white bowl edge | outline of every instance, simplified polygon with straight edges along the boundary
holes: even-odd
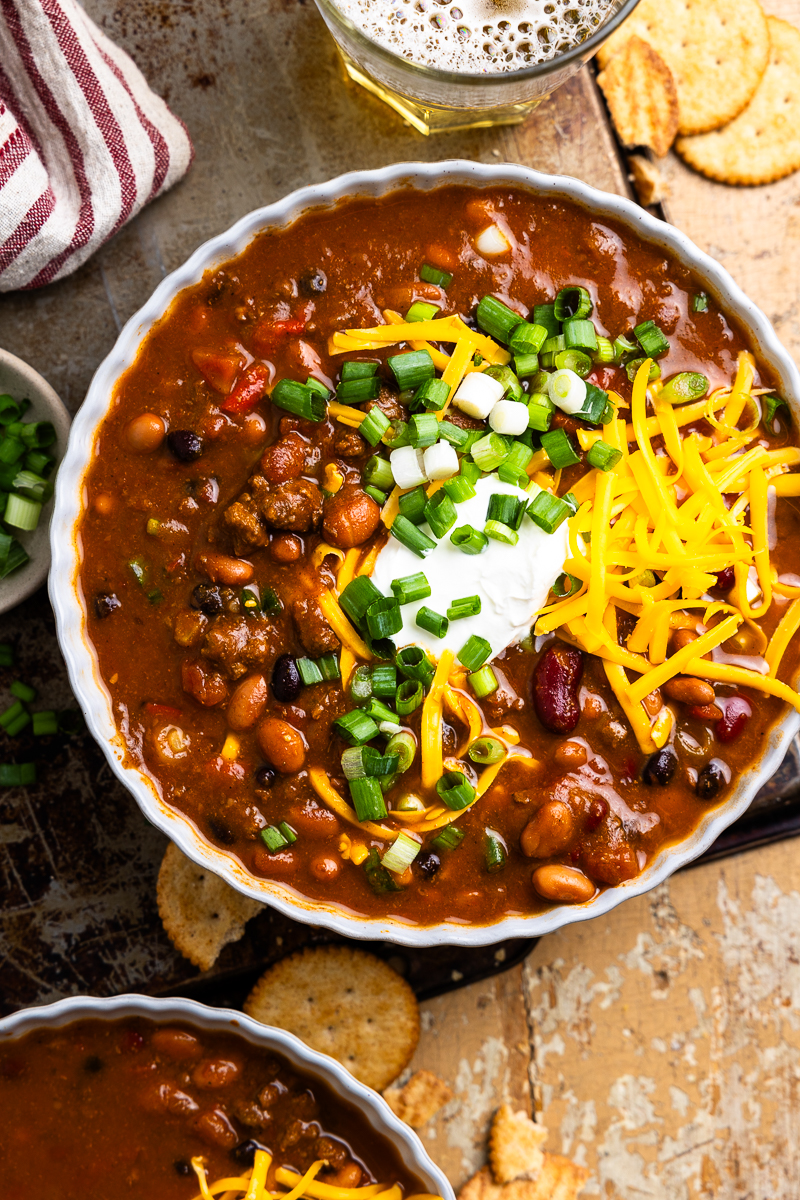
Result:
[[[233,887],[292,918],[358,939],[381,940],[409,946],[455,945],[482,946],[517,937],[535,938],[568,924],[606,914],[627,898],[644,894],[706,850],[722,831],[745,812],[757,791],[777,770],[800,723],[800,715],[794,709],[773,728],[759,763],[743,773],[728,801],[704,815],[689,837],[660,851],[641,874],[629,882],[607,890],[583,906],[558,906],[538,915],[504,917],[488,925],[464,925],[448,922],[423,927],[398,920],[360,917],[339,906],[312,903],[276,883],[255,880],[236,859],[206,842],[188,819],[165,805],[151,779],[125,763],[125,751],[116,728],[107,691],[99,678],[94,653],[84,633],[85,617],[79,582],[76,527],[83,504],[83,476],[90,460],[96,426],[105,414],[117,379],[134,359],[141,340],[181,289],[200,281],[205,272],[239,254],[262,229],[286,227],[306,211],[352,197],[378,197],[403,186],[427,190],[447,184],[517,186],[587,205],[595,217],[618,219],[646,242],[658,245],[696,272],[723,310],[737,319],[753,340],[755,352],[776,372],[796,419],[800,420],[800,375],[763,312],[749,300],[724,268],[695,246],[685,234],[655,218],[625,198],[605,193],[568,176],[549,176],[515,164],[485,164],[456,160],[436,163],[402,163],[372,171],[351,172],[326,183],[299,189],[276,203],[245,215],[229,230],[201,245],[182,266],[164,279],[144,306],[125,324],[113,348],[94,374],[87,396],[72,425],[67,451],[60,469],[51,531],[52,555],[50,590],[60,643],[74,691],[91,730],[104,751],[114,773],[133,794],[147,819],[171,838],[189,858],[219,875]]]
[[[56,1029],[83,1019],[119,1020],[133,1015],[163,1022],[184,1021],[206,1031],[235,1033],[253,1045],[275,1051],[285,1056],[301,1073],[322,1079],[340,1099],[350,1102],[357,1108],[374,1132],[388,1139],[399,1152],[405,1165],[423,1180],[430,1193],[446,1200],[454,1200],[453,1189],[443,1172],[432,1161],[418,1135],[394,1113],[380,1094],[356,1079],[336,1060],[311,1048],[294,1035],[284,1030],[262,1024],[237,1010],[219,1009],[184,998],[156,998],[135,994],[124,994],[108,998],[75,995],[44,1006],[27,1008],[0,1020],[0,1043],[41,1028]]]

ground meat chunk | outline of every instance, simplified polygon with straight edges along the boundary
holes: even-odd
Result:
[[[317,599],[312,597],[295,599],[292,610],[299,637],[304,648],[311,657],[318,657],[323,654],[336,651],[340,646],[340,641],[325,618]]]
[[[268,542],[268,535],[255,502],[248,493],[244,493],[225,510],[222,517],[223,528],[232,536],[234,553],[238,556],[246,555],[256,548],[264,547]]]
[[[228,687],[222,675],[215,671],[209,671],[202,663],[195,661],[186,661],[182,664],[181,673],[183,690],[194,698],[197,702],[206,707],[212,707],[223,702],[228,696]]]
[[[369,402],[366,406],[367,412],[377,406],[385,415],[393,423],[401,419],[406,419],[407,411],[400,402],[396,393],[387,387],[382,385],[378,398]]]
[[[272,489],[263,477],[255,476],[250,480],[250,488],[265,522],[272,528],[300,533],[304,533],[317,528],[322,520],[323,504],[322,495],[316,482],[302,478],[280,484]]]
[[[201,652],[204,657],[212,661],[229,679],[237,679],[252,668],[265,666],[278,655],[279,639],[278,633],[265,617],[254,616],[235,616],[222,615],[211,620]]]
[[[348,458],[357,457],[363,454],[366,448],[366,442],[354,429],[339,435],[334,442],[334,451],[339,457]]]

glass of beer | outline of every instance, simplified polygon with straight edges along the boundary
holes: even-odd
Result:
[[[583,65],[635,6],[638,0],[315,0],[336,43],[349,77],[390,105],[422,134],[518,123]]]

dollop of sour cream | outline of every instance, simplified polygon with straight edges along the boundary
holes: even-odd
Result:
[[[492,646],[492,657],[529,634],[534,615],[544,606],[551,588],[563,570],[568,551],[568,522],[564,522],[553,534],[544,533],[527,515],[520,526],[518,543],[514,546],[491,539],[482,555],[467,555],[452,544],[449,531],[423,561],[392,536],[378,555],[371,579],[384,595],[392,596],[391,581],[423,572],[432,588],[430,597],[401,606],[404,627],[393,638],[398,648],[416,643],[437,658],[445,648],[457,652],[473,633],[485,638]],[[529,502],[526,492],[491,475],[482,477],[475,483],[476,496],[456,505],[457,519],[454,529],[467,524],[482,532],[486,519],[491,494],[509,494]],[[416,625],[415,616],[423,605],[444,616],[454,600],[473,595],[479,595],[482,609],[478,615],[451,621],[446,636],[440,639]],[[433,536],[426,522],[421,530]]]

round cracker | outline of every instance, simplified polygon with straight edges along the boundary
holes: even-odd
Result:
[[[380,1092],[399,1075],[411,1059],[419,1038],[419,1010],[413,990],[390,966],[374,956],[341,944],[310,947],[291,955],[269,968],[256,984],[243,1006],[246,1013],[257,1020],[290,1031],[315,1049],[334,1057],[362,1082]]]
[[[800,30],[785,21],[770,16],[768,23],[771,40],[771,51],[769,65],[753,98],[745,110],[723,129],[697,136],[679,138],[675,149],[689,165],[707,177],[727,184],[754,185],[773,182],[800,168]]]
[[[733,119],[750,101],[766,69],[769,58],[770,39],[766,18],[757,0],[641,0],[631,15],[598,50],[598,62],[602,68],[619,52],[631,36],[636,35],[651,45],[666,63],[674,76],[679,102],[679,134],[697,134],[718,128]]]
[[[246,922],[265,906],[241,894],[210,871],[197,865],[182,853],[174,843],[169,843],[158,874],[157,893],[158,910],[166,933],[178,951],[201,970],[210,970],[224,945],[237,940],[242,936]]]

